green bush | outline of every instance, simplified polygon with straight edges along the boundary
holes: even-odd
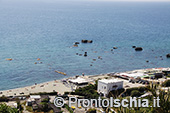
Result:
[[[131,92],[135,90],[139,91],[142,95],[144,92],[145,91],[149,90],[145,87],[135,87],[133,88],[126,89],[125,95],[127,96],[131,96]]]
[[[41,105],[41,111],[45,112],[49,111],[48,103],[46,102],[42,102],[40,103]]]
[[[141,96],[141,93],[137,90],[133,90],[131,93],[131,97],[137,97]]]
[[[8,100],[8,98],[3,95],[4,96],[0,97],[0,102],[7,102]]]
[[[49,101],[49,99],[47,98],[43,99],[42,102],[44,102],[48,103]]]
[[[12,108],[6,105],[7,104],[2,104],[1,102],[0,107],[0,113],[19,113],[19,112],[16,108]]]
[[[26,110],[30,112],[33,112],[33,110],[31,106],[26,106]]]
[[[67,110],[71,113],[73,113],[73,110],[66,104],[64,105]]]
[[[167,80],[161,84],[163,85],[161,86],[165,87],[169,87],[170,85],[170,80]]]
[[[116,90],[110,91],[108,97],[117,97],[118,96],[126,90],[123,88],[122,89],[118,89]]]
[[[75,92],[71,92],[72,95],[77,95],[84,96],[86,98],[90,98],[94,99],[99,97],[99,95],[96,90],[97,88],[95,83],[95,85],[91,85],[90,83],[90,85],[82,88],[76,89]]]
[[[92,108],[88,109],[87,113],[96,113],[96,109],[95,108]]]

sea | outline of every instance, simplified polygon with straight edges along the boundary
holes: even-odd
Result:
[[[82,75],[83,72],[86,75],[94,75],[115,72],[120,72],[139,69],[165,67],[170,67],[170,58],[166,58],[166,56],[170,51],[170,2],[124,2],[99,0],[0,0],[0,90],[5,90],[32,85],[36,83],[40,83],[60,79],[71,77],[77,75]],[[93,40],[93,43],[81,43],[82,39],[89,40]],[[137,51],[131,46],[142,47],[143,51]],[[66,73],[68,75],[63,75],[54,71],[58,71]],[[73,47],[75,42],[80,42],[77,47]],[[87,57],[83,56],[85,52],[87,52]],[[13,59],[10,61],[7,59],[9,58]],[[113,49],[113,47],[117,47],[117,49]]]

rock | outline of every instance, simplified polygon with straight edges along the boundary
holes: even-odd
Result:
[[[92,43],[94,41],[90,40],[81,40],[82,43]]]
[[[141,47],[136,47],[135,50],[138,51],[142,51],[144,49]]]
[[[78,47],[78,45],[76,44],[74,44],[73,47]]]
[[[98,59],[102,60],[102,57],[100,56],[98,56]]]
[[[75,45],[80,44],[79,42],[76,42],[74,43]]]
[[[85,52],[84,54],[85,58],[87,56],[87,52]]]
[[[117,47],[113,47],[113,49],[117,49]]]
[[[168,58],[170,58],[170,53],[165,56]]]
[[[92,43],[93,41],[92,40],[88,40],[88,43]]]
[[[82,43],[87,43],[89,41],[87,40],[81,40]]]
[[[101,56],[98,56],[98,59],[101,59]]]
[[[78,55],[78,53],[75,54]]]
[[[136,46],[132,46],[132,48],[136,48]]]

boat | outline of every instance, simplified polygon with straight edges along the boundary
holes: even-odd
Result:
[[[66,73],[55,70],[55,72],[56,72],[63,75],[68,75]]]

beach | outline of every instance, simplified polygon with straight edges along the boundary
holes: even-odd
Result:
[[[58,94],[62,94],[61,95],[65,93],[63,92],[71,92],[74,86],[74,85],[67,83],[61,81],[63,80],[53,80],[55,81],[43,82],[45,83],[36,84],[29,86],[18,88],[12,89],[1,91],[0,92],[1,92],[0,95],[1,96],[5,95],[6,96],[16,96],[31,95],[29,94],[34,93],[47,92],[45,93],[52,92],[58,92]],[[103,74],[101,75],[94,75],[84,76],[82,77],[87,79],[88,78],[95,80],[97,80],[99,78],[103,78],[107,77],[107,74]],[[64,80],[74,79],[76,77],[71,77],[69,78],[65,78]]]
[[[73,77],[65,78],[61,80],[55,80],[38,84],[35,83],[34,85],[24,87],[13,89],[1,91],[0,96],[2,96],[4,95],[8,97],[9,96],[16,96],[31,95],[29,94],[34,93],[47,92],[45,93],[54,92],[58,92],[58,94],[63,95],[65,91],[66,92],[70,92],[73,91],[78,88],[77,85],[73,84],[68,81],[73,80],[77,78],[76,76]],[[136,77],[142,77],[142,72],[144,76],[146,72],[150,73],[151,71],[155,72],[159,72],[163,70],[165,70],[169,71],[170,69],[170,68],[152,68],[150,69],[144,69],[129,71],[117,73],[109,73],[96,75],[92,75],[80,76],[79,77],[88,81],[89,81],[90,84],[94,84],[96,80],[103,79],[111,79],[115,78],[115,75],[121,76],[128,75],[130,79],[131,78],[133,74],[133,78],[135,78],[134,75],[136,75]],[[126,79],[118,78],[124,82],[124,87],[134,87],[145,86],[142,84],[135,84],[129,83],[128,79]],[[156,80],[147,79],[148,81],[161,82],[161,83],[167,79],[162,79]],[[166,78],[168,79],[170,78]]]
[[[42,83],[35,85],[25,87],[13,89],[2,91],[1,90],[2,94],[0,94],[1,97],[2,95],[9,96],[16,96],[29,95],[31,93],[48,92],[46,93],[50,92],[54,92],[55,91],[59,93],[57,94],[65,94],[63,93],[67,91],[71,91],[71,90],[70,86],[65,85],[59,80],[54,80],[56,81],[51,81],[43,83]]]

